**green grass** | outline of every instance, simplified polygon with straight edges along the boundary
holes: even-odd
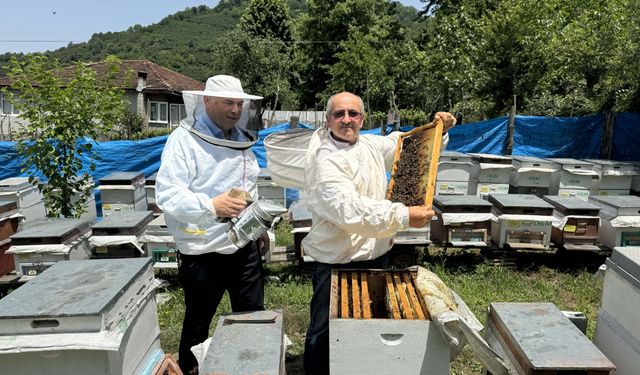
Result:
[[[490,302],[552,302],[561,310],[581,311],[588,317],[588,337],[593,338],[598,306],[602,290],[602,280],[594,275],[596,269],[604,260],[604,255],[585,255],[580,253],[556,254],[520,254],[516,260],[518,267],[514,269],[496,266],[479,251],[444,250],[437,248],[407,248],[391,251],[393,265],[397,267],[419,264],[436,273],[446,284],[460,295],[480,321],[484,323]],[[268,280],[265,288],[266,308],[271,309],[283,309],[285,332],[293,344],[289,349],[288,356],[299,363],[303,350],[304,338],[309,321],[309,303],[312,293],[309,269],[303,270],[296,264],[266,264],[265,269]],[[183,315],[183,297],[181,289],[174,285],[163,290],[168,297],[168,301],[158,307],[163,351],[176,354]],[[452,361],[451,373],[455,375],[482,374],[482,367],[466,347],[462,354]],[[212,325],[212,332],[219,315],[231,312],[228,300],[225,295]],[[290,375],[300,374],[299,366],[288,371]]]

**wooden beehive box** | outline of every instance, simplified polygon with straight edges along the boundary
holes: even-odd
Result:
[[[421,126],[401,135],[398,140],[387,196],[389,200],[402,203],[408,206],[423,205],[431,206],[433,197],[435,193],[435,186],[438,162],[442,141],[443,123],[439,118],[437,121]]]
[[[342,374],[449,374],[449,348],[438,329],[430,320],[422,298],[415,285],[415,273],[407,270],[334,270],[332,275],[329,323],[330,349],[330,371],[331,375]]]

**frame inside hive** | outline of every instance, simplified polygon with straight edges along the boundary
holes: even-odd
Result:
[[[396,149],[387,196],[390,201],[402,203],[407,206],[426,205],[430,207],[435,193],[435,185],[438,161],[442,142],[443,122],[438,118],[437,120],[400,135]]]
[[[415,283],[415,272],[404,270],[348,270],[334,270],[332,274],[331,297],[330,317],[345,319],[389,319],[430,320],[423,298]]]

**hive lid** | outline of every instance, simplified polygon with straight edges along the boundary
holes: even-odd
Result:
[[[514,166],[519,167],[531,167],[544,168],[548,168],[552,169],[554,162],[540,158],[528,156],[512,156],[512,162]]]
[[[150,269],[151,257],[142,258],[79,260],[71,260],[58,262],[48,268],[39,275],[0,300],[0,327],[4,319],[45,318],[100,317],[114,305],[131,285],[144,273]]]
[[[570,197],[546,195],[543,199],[554,206],[557,209],[569,210],[574,211],[587,211],[600,210],[599,207],[584,200],[580,198],[574,197]]]
[[[523,370],[523,373],[531,374],[540,372],[561,373],[563,369],[568,372],[585,373],[589,370],[593,371],[614,370],[615,366],[553,303],[498,303],[492,302],[490,306],[488,319],[489,331],[496,336],[514,366]]]
[[[636,279],[636,280],[640,280],[640,247],[634,246],[629,246],[627,247],[615,247],[612,252],[610,260]]]
[[[433,202],[434,206],[441,208],[449,207],[468,206],[475,206],[486,207],[490,209],[493,205],[486,200],[478,196],[472,195],[441,195],[434,197]]]
[[[88,219],[66,218],[48,218],[31,222],[22,230],[11,236],[11,245],[61,244],[70,242],[89,231],[92,220]]]
[[[154,218],[153,211],[120,211],[119,212],[115,212],[108,216],[103,220],[93,225],[92,228],[93,235],[133,234],[139,234],[147,224],[151,222]]]
[[[571,165],[587,167],[588,169],[592,169],[593,167],[593,163],[587,161],[570,158],[550,158],[546,159],[549,160],[555,163],[565,165]]]
[[[615,208],[620,208],[633,209],[637,208],[640,209],[640,197],[636,196],[611,196],[591,195],[589,198],[591,202],[597,205],[602,206],[609,206]]]
[[[10,192],[28,189],[36,187],[28,181],[28,177],[12,177],[10,178],[4,179],[0,181],[0,192]]]
[[[508,156],[490,154],[478,153],[469,153],[475,161],[480,163],[499,164],[506,164],[510,165],[512,162],[512,157]]]
[[[502,209],[509,208],[519,208],[521,207],[534,208],[553,209],[553,206],[536,196],[529,194],[490,194],[488,200],[497,207]]]
[[[131,185],[135,183],[144,179],[144,174],[141,172],[113,172],[99,179],[100,185]]]

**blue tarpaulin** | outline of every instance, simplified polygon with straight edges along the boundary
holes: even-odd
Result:
[[[612,150],[611,159],[615,160],[630,161],[640,161],[640,114],[636,113],[618,113],[615,118],[612,145]]]
[[[508,117],[500,117],[500,118],[458,125],[448,131],[450,137],[446,150],[470,153],[502,154],[505,146],[507,135]]]
[[[531,116],[515,116],[515,123],[514,143],[512,154],[517,155],[533,156],[545,158],[558,157],[579,159],[583,158],[598,159],[600,155],[602,128],[604,121],[604,115],[593,115],[595,116],[573,117],[568,118]]]

